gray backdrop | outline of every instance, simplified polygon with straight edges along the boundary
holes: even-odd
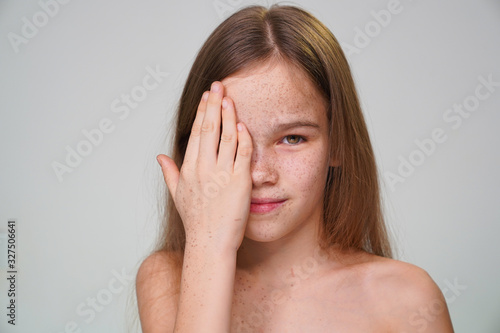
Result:
[[[173,111],[196,52],[213,28],[238,8],[265,1],[226,0],[170,1],[99,1],[57,0],[26,1],[4,0],[0,2],[0,250],[0,332],[123,332],[130,318],[125,311],[133,291],[133,280],[139,262],[149,251],[157,233],[156,196],[163,186],[155,156],[167,147]],[[500,2],[492,0],[462,1],[373,0],[369,1],[302,1],[293,2],[312,12],[330,28],[342,44],[352,66],[375,149],[383,183],[386,212],[400,259],[424,267],[445,293],[456,332],[500,332],[499,208],[500,188],[499,166],[500,46]],[[7,266],[8,220],[16,219],[16,250],[15,273]],[[6,280],[13,274],[15,281],[16,326],[8,324],[10,280]]]

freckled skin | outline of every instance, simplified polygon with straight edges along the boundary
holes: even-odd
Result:
[[[343,252],[335,246],[325,250],[318,247],[318,227],[322,223],[324,190],[329,166],[336,166],[335,162],[330,160],[327,121],[327,103],[305,73],[297,68],[276,63],[258,65],[223,79],[225,94],[234,101],[237,119],[245,124],[253,140],[253,150],[251,164],[252,198],[275,198],[286,199],[285,204],[273,211],[262,215],[250,212],[245,231],[245,236],[238,250],[231,311],[231,332],[416,332],[408,318],[415,310],[442,296],[438,288],[426,274],[414,266],[356,250]],[[319,128],[305,127],[279,130],[273,129],[277,124],[294,122],[299,120],[315,123]],[[448,314],[433,322],[434,329],[428,332],[452,332]],[[307,141],[287,141],[290,135],[305,136]]]
[[[265,214],[249,213],[245,235],[235,258],[234,247],[229,255],[207,249],[206,234],[193,234],[185,251],[180,297],[172,297],[169,288],[165,294],[164,281],[177,281],[170,269],[165,269],[160,275],[151,274],[150,259],[146,267],[141,266],[138,287],[138,301],[144,303],[142,316],[147,316],[148,326],[158,330],[158,321],[173,331],[175,324],[183,332],[206,330],[220,332],[229,324],[231,332],[351,332],[393,333],[421,331],[421,318],[415,323],[414,316],[421,309],[427,309],[437,301],[446,304],[442,293],[426,272],[412,265],[373,255],[360,250],[342,250],[334,245],[327,250],[318,248],[318,227],[322,222],[323,191],[329,166],[326,103],[303,72],[275,62],[273,66],[261,65],[223,79],[225,94],[233,100],[238,120],[245,124],[253,140],[253,149],[250,169],[252,184],[251,197],[256,198],[273,198],[286,199],[285,204],[273,211]],[[453,332],[448,311],[442,311],[440,315],[423,322],[431,328],[425,332]],[[276,130],[275,125],[299,120],[317,124],[317,129],[310,127]],[[202,231],[210,236],[212,223],[223,221],[225,227],[235,220],[211,218]],[[232,187],[223,203],[240,202],[233,197],[242,188]],[[154,258],[160,258],[166,267],[173,266],[167,254],[156,253]],[[249,212],[236,208],[231,212],[243,220]],[[144,276],[159,278],[145,286]],[[290,140],[291,136],[303,136],[308,141]],[[242,142],[246,143],[251,139],[245,131]],[[223,212],[235,208],[219,205]],[[188,327],[193,322],[196,329]],[[244,231],[240,227],[238,236]]]
[[[264,215],[250,214],[245,235],[249,239],[268,242],[278,240],[306,225],[313,228],[320,222],[322,214],[322,197],[328,169],[328,135],[326,109],[326,102],[304,73],[293,67],[272,63],[251,68],[247,71],[230,76],[221,81],[226,89],[226,95],[234,100],[238,121],[245,123],[253,139],[254,150],[252,158],[251,173],[253,183],[252,197],[262,198],[266,197],[288,199],[278,210]],[[317,130],[307,127],[295,128],[277,132],[271,128],[278,123],[291,122],[297,120],[306,120],[321,125]],[[283,138],[289,135],[299,135],[308,137],[308,142],[300,142],[295,145],[281,142]]]
[[[257,66],[228,77],[221,81],[225,87],[225,94],[234,100],[237,120],[244,123],[252,136],[254,150],[251,164],[252,198],[276,198],[287,199],[284,205],[272,212],[262,215],[250,213],[243,242],[239,250],[233,302],[233,331],[254,331],[269,321],[276,312],[269,293],[270,286],[274,286],[276,290],[281,290],[286,284],[283,277],[283,271],[289,272],[296,257],[287,262],[277,255],[276,262],[272,261],[272,250],[264,260],[254,255],[255,249],[268,245],[274,248],[287,249],[291,254],[295,251],[307,251],[318,243],[316,238],[318,225],[322,222],[323,198],[323,191],[329,165],[328,152],[327,103],[305,74],[297,68],[274,63]],[[320,128],[300,127],[277,131],[272,128],[276,125],[300,120],[317,124]],[[307,141],[300,141],[295,145],[282,140],[289,135],[304,136]],[[262,313],[262,304],[267,304],[266,312]],[[268,277],[274,274],[274,279]]]

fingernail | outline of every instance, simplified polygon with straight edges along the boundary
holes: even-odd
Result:
[[[209,92],[205,92],[202,97],[203,102],[204,101],[207,101],[209,96]]]
[[[244,131],[243,130],[243,125],[241,123],[237,123],[237,128],[238,132]]]
[[[216,92],[218,92],[220,89],[220,85],[216,82],[214,82],[211,87],[211,91]]]
[[[225,109],[226,107],[227,109],[228,103],[226,99],[223,99],[222,103],[222,107]]]
[[[161,166],[161,162],[159,156],[157,156],[156,159],[159,165]]]

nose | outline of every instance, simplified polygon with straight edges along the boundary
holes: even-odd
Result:
[[[261,148],[254,147],[252,154],[251,165],[251,175],[253,187],[258,187],[266,185],[271,185],[275,184],[278,180],[278,172],[277,161],[274,153],[269,151],[265,151]]]

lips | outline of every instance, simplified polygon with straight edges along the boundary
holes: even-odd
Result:
[[[258,213],[262,214],[264,213],[268,213],[276,209],[282,205],[286,200],[286,199],[261,198],[260,198],[252,198],[251,200],[250,211],[252,213]]]

